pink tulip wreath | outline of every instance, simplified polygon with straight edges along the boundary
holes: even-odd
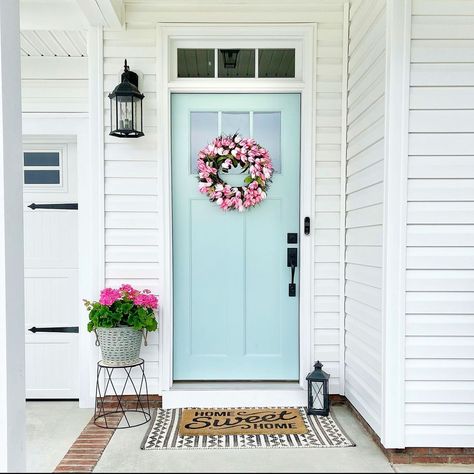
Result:
[[[252,138],[242,138],[237,134],[232,135],[224,135],[214,138],[211,143],[201,150],[197,161],[199,186],[199,191],[208,196],[211,202],[215,202],[222,210],[237,210],[241,212],[262,202],[265,198],[273,172],[272,162],[268,150],[260,145]],[[241,186],[230,186],[221,178],[220,173],[227,173],[232,168],[241,167],[243,173],[247,172],[248,174],[244,181],[247,185]]]

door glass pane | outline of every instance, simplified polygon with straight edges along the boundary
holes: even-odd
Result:
[[[222,134],[227,134],[231,135],[237,132],[237,133],[243,137],[250,137],[250,114],[247,112],[240,113],[228,112],[222,112],[222,124],[221,126]]]
[[[24,152],[24,166],[59,166],[59,152]]]
[[[198,152],[213,140],[218,134],[218,112],[191,112],[190,123],[190,136],[191,140],[190,147],[190,173],[197,173],[197,167],[196,163],[198,158]]]
[[[268,149],[276,173],[281,172],[281,112],[255,112],[253,119],[253,135],[259,144]]]
[[[220,49],[218,52],[218,77],[255,77],[255,49]]]
[[[295,78],[295,49],[259,49],[259,69],[258,73],[260,78],[270,77],[271,78]]]
[[[24,184],[60,184],[60,174],[59,170],[24,170]]]
[[[177,50],[177,61],[178,77],[214,77],[215,73],[214,58],[214,49],[180,49]]]

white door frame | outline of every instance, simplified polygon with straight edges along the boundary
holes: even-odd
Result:
[[[170,406],[174,404],[182,406],[196,402],[196,395],[201,394],[200,401],[201,406],[229,406],[241,403],[271,403],[277,401],[281,403],[305,403],[306,391],[305,377],[311,368],[313,337],[311,333],[313,309],[314,281],[313,255],[314,243],[313,231],[306,237],[303,223],[305,215],[314,218],[313,207],[315,164],[315,108],[314,99],[315,82],[317,23],[303,23],[292,25],[271,24],[253,25],[207,25],[203,23],[163,23],[157,25],[157,90],[161,101],[157,111],[158,125],[158,174],[160,178],[161,249],[162,277],[159,287],[161,298],[160,304],[159,357],[161,364],[159,384],[164,404]],[[182,391],[173,391],[173,309],[171,163],[171,112],[170,97],[172,92],[193,93],[235,93],[239,92],[254,93],[301,93],[301,126],[300,235],[299,246],[300,250],[299,347],[299,383],[294,385],[294,389],[266,389],[257,393],[253,390],[212,390],[203,389],[188,395]],[[175,80],[171,77],[172,67],[176,62],[170,54],[172,42],[181,39],[192,40],[194,45],[208,44],[204,47],[219,47],[223,39],[240,38],[249,45],[270,47],[273,41],[274,47],[283,46],[284,40],[301,42],[301,71],[297,79],[181,79]]]
[[[94,154],[90,153],[89,126],[89,115],[84,113],[22,113],[23,137],[39,137],[55,139],[62,137],[72,137],[77,143],[78,233],[78,294],[82,297],[87,297],[96,293],[101,284],[101,273],[98,267],[98,253],[101,247],[101,239],[97,237],[103,234],[100,207],[97,203],[94,192],[94,182],[101,176],[99,172],[100,166]],[[95,373],[94,368],[98,359],[98,352],[91,335],[86,331],[87,314],[81,300],[77,302],[79,308],[78,312],[79,340],[79,399],[81,408],[94,406]]]

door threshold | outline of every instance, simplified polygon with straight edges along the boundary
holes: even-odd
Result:
[[[290,382],[258,381],[250,381],[246,382],[240,381],[182,381],[175,381],[170,389],[171,390],[294,390],[300,388],[298,381]]]
[[[162,398],[163,408],[182,408],[186,407],[217,408],[254,407],[301,406],[305,406],[307,398],[307,391],[300,386],[298,382],[174,382],[171,388],[162,392]]]

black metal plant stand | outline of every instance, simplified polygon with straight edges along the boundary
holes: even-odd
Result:
[[[139,362],[130,365],[112,366],[106,365],[100,360],[97,365],[96,397],[95,404],[94,423],[100,427],[110,429],[122,429],[140,426],[147,423],[151,418],[151,414],[147,382],[144,369],[144,360],[139,358]],[[113,374],[115,370],[124,370],[127,377],[119,394],[114,384]],[[122,426],[116,427],[106,418],[116,414],[122,414],[125,422]],[[138,413],[143,415],[143,421],[137,422],[131,422],[126,413]],[[133,368],[138,368],[141,372],[141,377],[139,386],[132,378],[131,375]],[[116,408],[111,411],[106,411],[106,396],[113,396],[112,403],[116,403]],[[127,387],[132,388],[135,398],[124,400],[125,394]],[[104,388],[102,393],[100,381],[102,372],[104,372]]]

